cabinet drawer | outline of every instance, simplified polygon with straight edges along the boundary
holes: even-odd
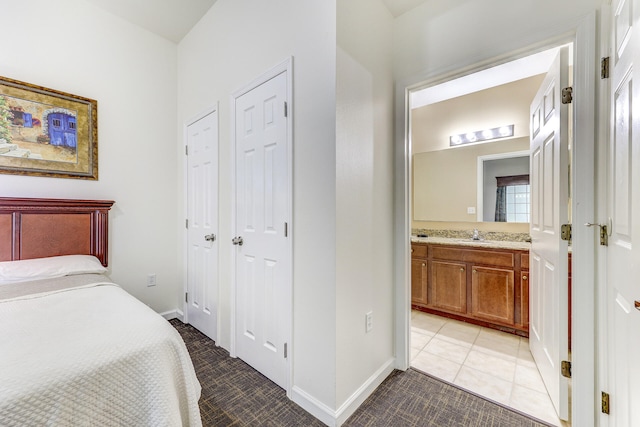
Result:
[[[514,254],[511,252],[493,251],[485,250],[473,250],[447,247],[432,245],[432,254],[434,259],[439,259],[465,262],[469,263],[489,265],[504,267],[509,267],[513,268],[515,264]]]
[[[426,258],[427,256],[427,248],[428,248],[426,244],[417,244],[413,243],[412,245],[411,243],[411,257],[414,258]]]

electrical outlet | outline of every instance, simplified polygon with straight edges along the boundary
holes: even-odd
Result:
[[[147,286],[149,287],[156,286],[156,274],[148,274],[147,279]]]
[[[371,331],[373,326],[373,312],[371,311],[369,312],[367,312],[365,316],[365,332],[367,332],[367,333]]]

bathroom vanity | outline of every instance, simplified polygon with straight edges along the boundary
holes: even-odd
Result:
[[[412,240],[411,249],[412,281],[412,309],[440,315],[528,337],[529,325],[529,285],[528,281],[529,263],[529,244],[524,242],[502,242],[474,241],[469,239],[428,238]]]

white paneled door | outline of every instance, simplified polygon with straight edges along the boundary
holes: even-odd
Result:
[[[608,383],[605,387],[610,396],[609,426],[632,426],[640,422],[640,365],[636,359],[640,354],[640,313],[636,305],[640,298],[640,227],[633,223],[640,213],[638,192],[640,188],[640,100],[640,85],[636,83],[634,65],[640,64],[640,0],[614,0],[610,55],[611,101],[611,126],[608,175],[608,209],[609,219],[606,223],[610,235],[607,250],[607,299],[606,303],[607,321],[606,341],[607,345],[607,371]]]
[[[236,230],[233,242],[236,246],[235,354],[277,384],[286,389],[288,378],[287,345],[290,317],[290,280],[291,258],[289,246],[289,176],[287,108],[287,72],[282,72],[236,98],[235,103],[235,163],[236,207],[235,218]]]
[[[530,253],[530,348],[551,399],[560,418],[568,420],[568,379],[561,375],[560,361],[568,359],[568,242],[560,238],[561,225],[568,222],[568,114],[569,104],[561,103],[562,89],[568,86],[568,48],[562,48],[553,63],[531,105],[530,124],[531,146],[530,158],[531,190],[531,235],[532,241]]]
[[[214,111],[187,126],[187,278],[187,292],[186,301],[188,322],[215,341],[217,340],[218,270],[218,243],[217,239],[218,215],[218,112]]]

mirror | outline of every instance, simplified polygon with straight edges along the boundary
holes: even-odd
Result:
[[[495,222],[496,196],[497,192],[496,176],[528,175],[529,127],[529,110],[531,102],[545,75],[535,75],[453,97],[428,99],[422,104],[417,101],[412,106],[410,121],[412,156],[413,214],[412,220],[417,227],[424,225],[415,222],[488,222],[490,229],[504,229],[503,222]],[[485,142],[471,142],[456,146],[452,136],[505,126],[514,124],[514,136]],[[500,165],[497,159],[520,157],[519,166]],[[485,162],[489,168],[485,185]],[[439,95],[445,89],[434,90]],[[524,226],[527,222],[521,222],[516,227]],[[482,77],[475,77],[473,81],[480,81]],[[495,164],[484,161],[496,160]]]
[[[496,190],[495,175],[491,178],[494,182],[485,189],[484,177],[492,174],[491,170],[498,171],[498,175],[505,174],[520,174],[522,164],[526,164],[526,172],[528,175],[528,156],[529,142],[528,136],[508,140],[414,154],[413,159],[413,221],[471,222],[482,221],[494,221]],[[490,165],[490,171],[485,173],[484,163],[502,158],[509,163],[510,158],[517,159],[515,169],[513,165],[500,166],[499,162]],[[484,212],[490,212],[486,217]]]

